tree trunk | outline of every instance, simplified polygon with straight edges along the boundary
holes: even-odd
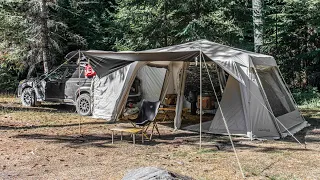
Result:
[[[47,4],[46,0],[41,0],[41,49],[42,57],[44,72],[46,74],[48,74],[49,70],[48,65],[49,58],[48,45],[48,32],[47,19],[48,21],[47,12]]]
[[[168,28],[169,30],[168,26],[167,13],[167,0],[165,0],[164,3],[164,17],[165,31],[165,46],[168,46]]]
[[[263,44],[263,0],[252,0],[253,19],[254,31],[254,48],[255,52],[259,53],[261,52],[261,48]]]

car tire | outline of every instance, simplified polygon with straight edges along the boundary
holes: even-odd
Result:
[[[91,115],[91,100],[89,94],[85,93],[86,94],[82,94],[77,98],[76,107],[78,114],[79,114],[83,116],[87,116]]]
[[[36,103],[35,100],[36,102],[35,97],[35,93],[33,89],[31,88],[27,88],[23,89],[23,90],[21,94],[21,101],[23,106],[32,107],[34,107]]]

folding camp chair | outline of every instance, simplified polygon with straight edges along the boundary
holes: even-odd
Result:
[[[160,133],[155,118],[158,112],[159,107],[160,105],[160,101],[152,102],[144,100],[143,99],[141,106],[138,116],[136,119],[130,119],[130,120],[134,127],[140,126],[143,130],[143,134],[147,139],[148,137],[146,134],[147,131],[151,123],[153,124],[152,131],[150,137],[150,141],[152,138],[152,136],[155,128],[160,137]]]

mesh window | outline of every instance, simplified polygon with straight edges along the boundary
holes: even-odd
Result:
[[[286,114],[295,110],[294,106],[287,93],[283,86],[278,78],[275,73],[278,73],[272,70],[272,68],[268,68],[268,69],[259,70],[257,71],[261,81],[263,87],[272,110],[275,116],[278,117],[282,115]]]

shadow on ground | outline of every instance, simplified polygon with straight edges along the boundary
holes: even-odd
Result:
[[[44,128],[48,128],[65,127],[75,127],[80,125],[78,123],[74,123],[72,124],[60,124],[48,125],[28,126],[0,126],[0,130],[22,130],[33,129]],[[102,121],[100,122],[82,122],[81,125],[93,125],[106,124],[106,123]]]
[[[41,112],[45,112],[64,113],[76,113],[76,111],[75,107],[71,105],[57,104],[44,104],[40,106],[32,107],[28,107],[15,105],[10,103],[6,104],[0,104],[0,109],[3,111],[30,111]]]
[[[76,147],[86,146],[90,146],[102,148],[114,148],[114,146],[111,146],[111,136],[109,135],[77,135],[56,135],[36,134],[22,134],[20,135],[12,136],[12,138],[20,138],[38,140],[45,140],[49,142],[50,143],[63,143],[67,145],[69,147],[78,148]]]
[[[75,148],[82,147],[114,148],[119,147],[119,143],[123,144],[125,142],[127,147],[132,145],[132,138],[128,135],[124,135],[122,142],[120,140],[120,135],[115,135],[114,140],[115,144],[111,144],[111,135],[107,133],[103,135],[83,135],[79,136],[73,135],[57,135],[35,134],[22,134],[11,137],[14,138],[18,138],[38,140],[44,140],[48,143],[59,143],[66,144],[67,147]],[[199,138],[198,134],[192,133],[186,132],[188,133],[164,134],[159,137],[155,135],[152,141],[146,140],[143,145],[140,140],[140,136],[136,136],[136,141],[137,145],[142,146],[170,145],[174,148],[177,148],[182,145],[186,145],[195,147],[199,147]],[[237,150],[247,150],[249,149],[253,151],[267,153],[283,153],[289,151],[299,151],[303,152],[308,151],[316,151],[302,146],[297,148],[293,147],[264,147],[259,145],[259,142],[251,143],[244,143],[244,141],[234,139],[234,143]],[[230,141],[224,136],[215,136],[204,134],[202,148],[205,149],[211,149],[210,153],[211,152],[220,151],[233,152],[233,150]]]

